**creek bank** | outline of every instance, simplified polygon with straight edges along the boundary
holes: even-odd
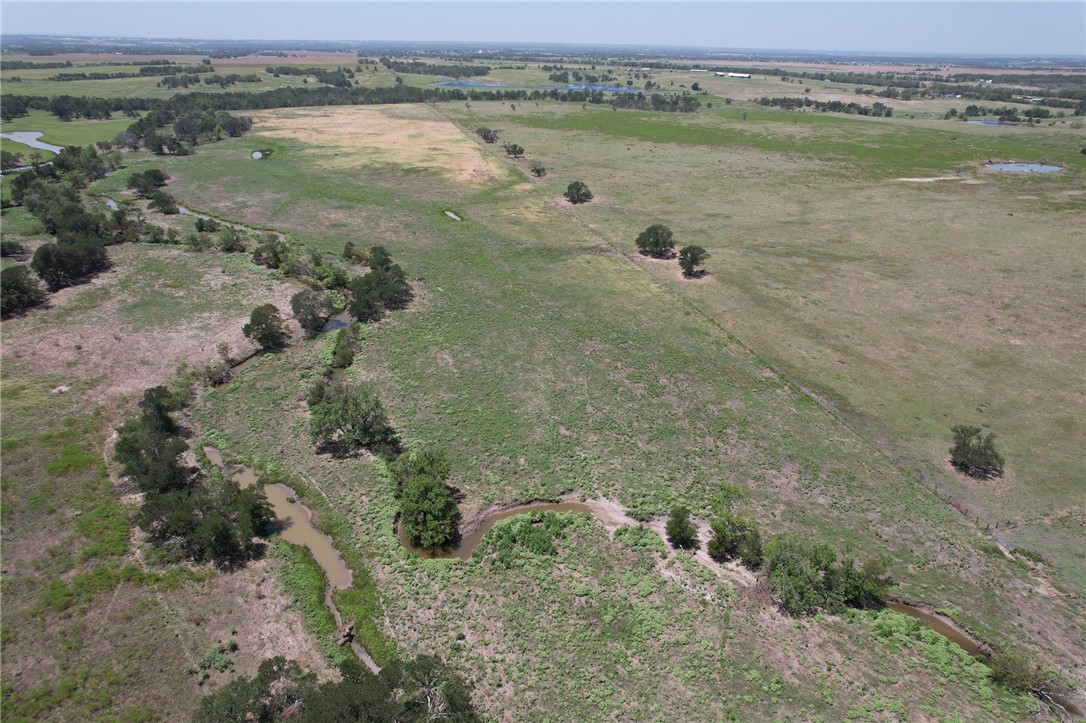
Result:
[[[332,599],[334,591],[351,588],[353,584],[353,573],[335,547],[331,538],[317,529],[312,523],[312,511],[299,501],[297,494],[289,487],[280,483],[263,484],[263,489],[274,512],[275,518],[268,530],[285,541],[306,548],[326,577],[327,585],[324,598],[325,605],[332,614],[338,629],[345,630],[344,622]],[[203,450],[210,463],[222,470],[224,475],[233,470],[231,477],[242,489],[259,483],[259,473],[253,468],[245,465],[227,464],[220,450],[206,445]],[[354,653],[375,674],[380,673],[380,668],[353,636],[347,633],[342,642],[349,642]]]
[[[433,549],[420,548],[412,543],[398,523],[395,532],[402,547],[424,559],[468,559],[497,522],[516,515],[539,511],[572,512],[590,515],[612,535],[621,527],[645,527],[658,535],[666,546],[670,548],[666,533],[666,516],[655,516],[644,522],[631,517],[620,503],[605,499],[574,501],[572,494],[559,501],[519,501],[504,505],[491,505],[484,508],[463,525],[461,539],[456,545]],[[717,574],[731,578],[740,585],[751,586],[757,582],[754,573],[736,562],[720,563],[707,553],[707,543],[711,536],[709,521],[693,520],[698,528],[698,539],[704,541],[695,548],[683,551],[700,564]]]
[[[958,645],[970,655],[983,661],[993,655],[990,647],[976,640],[958,626],[950,619],[937,613],[929,606],[916,606],[896,601],[886,601],[885,607],[923,622],[934,631]]]
[[[957,645],[970,655],[986,666],[991,667],[991,659],[993,652],[990,646],[974,638],[950,619],[937,613],[931,606],[924,604],[912,605],[896,601],[886,601],[886,608],[921,621],[935,632]],[[1041,689],[1031,693],[1040,700],[1059,708],[1068,715],[1080,718],[1085,715],[1080,701],[1076,702],[1071,696]]]

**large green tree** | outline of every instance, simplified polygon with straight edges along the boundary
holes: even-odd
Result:
[[[693,547],[697,542],[697,529],[690,517],[690,512],[686,507],[676,506],[671,511],[665,529],[668,539],[674,547],[683,548]]]
[[[635,242],[638,249],[641,253],[658,258],[664,258],[671,255],[675,245],[672,232],[669,227],[662,224],[653,224],[644,230],[637,238]]]
[[[327,295],[307,288],[295,294],[290,301],[292,312],[302,328],[309,334],[315,334],[323,329],[331,310]]]
[[[289,336],[278,310],[273,304],[265,304],[255,308],[252,312],[249,323],[243,325],[243,334],[265,349],[273,349],[285,346]]]
[[[402,268],[396,264],[389,263],[386,268],[374,268],[364,275],[356,277],[350,282],[349,287],[352,299],[349,308],[352,317],[361,321],[375,321],[381,318],[385,310],[401,308],[409,302],[413,295]]]
[[[399,447],[399,440],[389,421],[373,385],[365,382],[349,383],[318,380],[309,392],[310,423],[310,439],[319,447],[340,455],[350,454],[364,448],[380,456],[388,458],[394,457]]]
[[[419,475],[410,479],[404,486],[400,501],[400,524],[407,535],[415,544],[428,549],[447,546],[455,542],[458,536],[459,510],[454,494],[442,480],[429,475]]]
[[[33,255],[30,266],[46,284],[50,292],[75,284],[92,274],[109,268],[110,262],[102,243],[79,240],[70,242],[48,243],[40,246]]]
[[[1004,468],[1004,459],[995,446],[995,433],[991,432],[985,435],[980,427],[963,425],[957,425],[952,428],[953,444],[949,451],[953,465],[963,472],[972,476],[986,478],[1002,475]]]
[[[710,256],[709,252],[701,246],[693,245],[689,245],[682,248],[679,253],[679,264],[684,276],[690,277],[698,274],[696,267],[703,265]]]
[[[574,181],[569,184],[564,195],[567,200],[574,204],[584,203],[590,201],[593,197],[592,193],[584,182],[580,181]]]
[[[711,523],[711,536],[706,549],[710,556],[719,560],[739,558],[749,567],[756,570],[761,564],[763,555],[761,538],[757,525],[753,517],[735,514],[728,512],[721,515]]]
[[[0,273],[0,315],[6,316],[29,308],[44,302],[45,294],[38,281],[30,272],[26,265],[17,265],[3,269]]]

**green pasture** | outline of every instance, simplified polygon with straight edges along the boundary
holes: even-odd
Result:
[[[200,157],[176,159],[174,190],[185,205],[294,232],[294,238],[325,251],[338,251],[344,242],[385,244],[418,283],[418,306],[371,327],[352,372],[378,383],[392,419],[410,444],[442,445],[453,459],[455,483],[473,508],[492,502],[551,497],[567,492],[612,497],[635,509],[660,512],[679,501],[705,511],[721,480],[750,488],[752,504],[771,532],[790,530],[870,554],[889,553],[903,596],[955,611],[956,617],[989,640],[1023,640],[1044,632],[1043,619],[1067,633],[1074,614],[1065,598],[1035,600],[1033,621],[1020,626],[1005,591],[1030,589],[1031,579],[954,511],[891,462],[949,434],[943,411],[928,409],[923,438],[884,439],[905,412],[877,415],[891,393],[911,397],[923,391],[920,360],[893,373],[845,343],[865,322],[886,354],[897,354],[894,330],[860,316],[850,320],[834,343],[836,355],[819,362],[812,342],[785,323],[799,308],[826,306],[808,291],[787,289],[775,278],[829,277],[832,268],[843,286],[916,279],[901,257],[887,265],[842,198],[811,222],[799,218],[827,190],[823,164],[796,156],[791,169],[755,150],[730,148],[725,158],[695,144],[658,145],[618,139],[518,125],[508,106],[476,104],[455,114],[467,129],[485,121],[553,169],[543,181],[497,181],[480,188],[455,185],[417,169],[382,166],[324,173],[301,145],[279,143],[269,165],[246,163],[243,150],[261,137],[209,146]],[[359,533],[365,545],[387,550],[391,543],[388,489],[359,463],[314,455],[305,437],[305,419],[273,411],[290,408],[314,373],[317,351],[299,348],[250,370],[223,392],[206,396],[203,420],[223,433],[238,453],[265,456],[362,507]],[[633,258],[632,237],[652,221],[670,222],[683,239],[738,239],[711,247],[726,264],[701,282],[681,282],[673,265]],[[825,393],[843,378],[853,383],[832,395],[851,425],[869,434],[869,444],[772,370],[767,362]],[[552,203],[575,177],[587,180],[598,201],[569,211]],[[794,249],[776,226],[756,237],[753,226],[781,213],[776,203],[792,211],[782,218],[813,240]],[[1081,639],[1051,639],[1048,654],[1062,660]],[[689,188],[708,189],[733,173],[729,194],[689,194]],[[814,239],[835,223],[842,240],[823,249]],[[1058,480],[1033,502],[1039,509],[1062,494]],[[464,214],[462,224],[443,217],[449,206]],[[1026,454],[1027,442],[1010,441],[1016,456]],[[842,193],[858,193],[851,183],[835,182]],[[227,197],[230,187],[249,189],[243,197]],[[793,340],[796,348],[780,347],[778,334]],[[737,290],[715,297],[717,283]],[[828,363],[843,376],[823,376]],[[742,277],[760,268],[766,279]],[[953,409],[972,410],[972,398]]]
[[[682,283],[673,264],[640,261],[646,270],[789,375],[828,398],[865,436],[960,500],[985,524],[1042,517],[1064,505],[1082,462],[1083,427],[1075,421],[1085,394],[1075,371],[1084,362],[1072,332],[1082,308],[1080,219],[1086,203],[1080,192],[1083,165],[1074,134],[1044,129],[997,129],[974,126],[960,134],[887,122],[779,114],[745,121],[700,115],[693,119],[575,110],[553,115],[529,104],[516,110],[475,104],[470,115],[457,109],[463,126],[491,125],[549,167],[544,194],[558,196],[571,179],[584,180],[602,198],[574,212],[591,234],[623,254],[634,254],[632,239],[651,222],[667,223],[680,244],[697,243],[710,249],[709,279]],[[960,423],[988,423],[1001,437],[1013,474],[999,484],[971,482],[945,467],[949,426]],[[978,167],[988,159],[1045,160],[1066,165],[1069,170],[1051,177],[994,173]],[[949,175],[951,180],[917,184],[892,179]],[[683,143],[662,143],[667,129]],[[754,125],[758,132],[732,131]]]

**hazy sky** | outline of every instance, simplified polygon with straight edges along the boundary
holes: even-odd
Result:
[[[1086,2],[922,2],[512,2],[148,2],[82,2],[60,1],[10,2],[0,1],[0,29],[3,33],[217,39],[434,40],[682,45],[740,48],[1086,55]]]

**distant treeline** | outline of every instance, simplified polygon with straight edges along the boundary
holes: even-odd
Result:
[[[191,66],[171,65],[163,65],[157,61],[153,64],[141,65],[138,72],[134,73],[122,71],[113,73],[93,72],[81,72],[59,73],[45,80],[60,81],[105,80],[123,78],[169,76],[185,74],[212,73],[215,69],[210,65],[195,65]]]
[[[354,73],[349,69],[338,68],[334,70],[318,67],[274,66],[269,66],[264,70],[269,74],[278,77],[282,75],[299,76],[313,75],[317,81],[334,87],[347,88],[351,86],[350,79],[354,77]]]
[[[777,107],[787,110],[793,110],[807,108],[813,108],[821,112],[830,112],[879,117],[892,117],[892,108],[884,104],[877,102],[870,106],[863,106],[855,102],[845,103],[841,101],[832,101],[826,102],[813,100],[807,97],[762,97],[755,100],[759,105]]]
[[[665,112],[694,112],[701,105],[699,100],[693,96],[653,94],[646,96],[642,93],[617,95],[610,103],[617,108],[641,110],[649,110]]]
[[[491,66],[460,64],[434,64],[417,61],[409,61],[397,60],[383,56],[380,60],[381,64],[395,72],[403,73],[460,77],[486,76],[491,70]]]
[[[224,75],[216,74],[202,77],[193,73],[163,77],[158,83],[159,87],[176,88],[180,87],[185,88],[202,83],[206,85],[218,85],[223,88],[239,83],[256,83],[263,82],[262,78],[255,74],[242,75],[238,74],[228,74]]]
[[[19,60],[0,60],[0,71],[15,70],[42,69],[51,69],[68,68],[73,67],[72,61],[60,62],[39,62]]]
[[[423,88],[397,85],[390,87],[284,87],[259,93],[243,92],[208,93],[199,91],[179,94],[167,99],[149,98],[111,98],[63,96],[6,96],[0,110],[0,117],[7,120],[27,115],[30,110],[45,110],[64,120],[77,118],[108,119],[116,111],[130,116],[147,111],[166,111],[179,115],[196,111],[235,111],[334,105],[363,105],[479,101],[530,101],[553,100],[564,102],[602,104],[609,101],[603,91],[554,89],[546,90],[453,88]],[[615,107],[687,112],[695,110],[701,104],[691,96],[653,94],[649,96],[639,94],[619,94],[610,101]]]

